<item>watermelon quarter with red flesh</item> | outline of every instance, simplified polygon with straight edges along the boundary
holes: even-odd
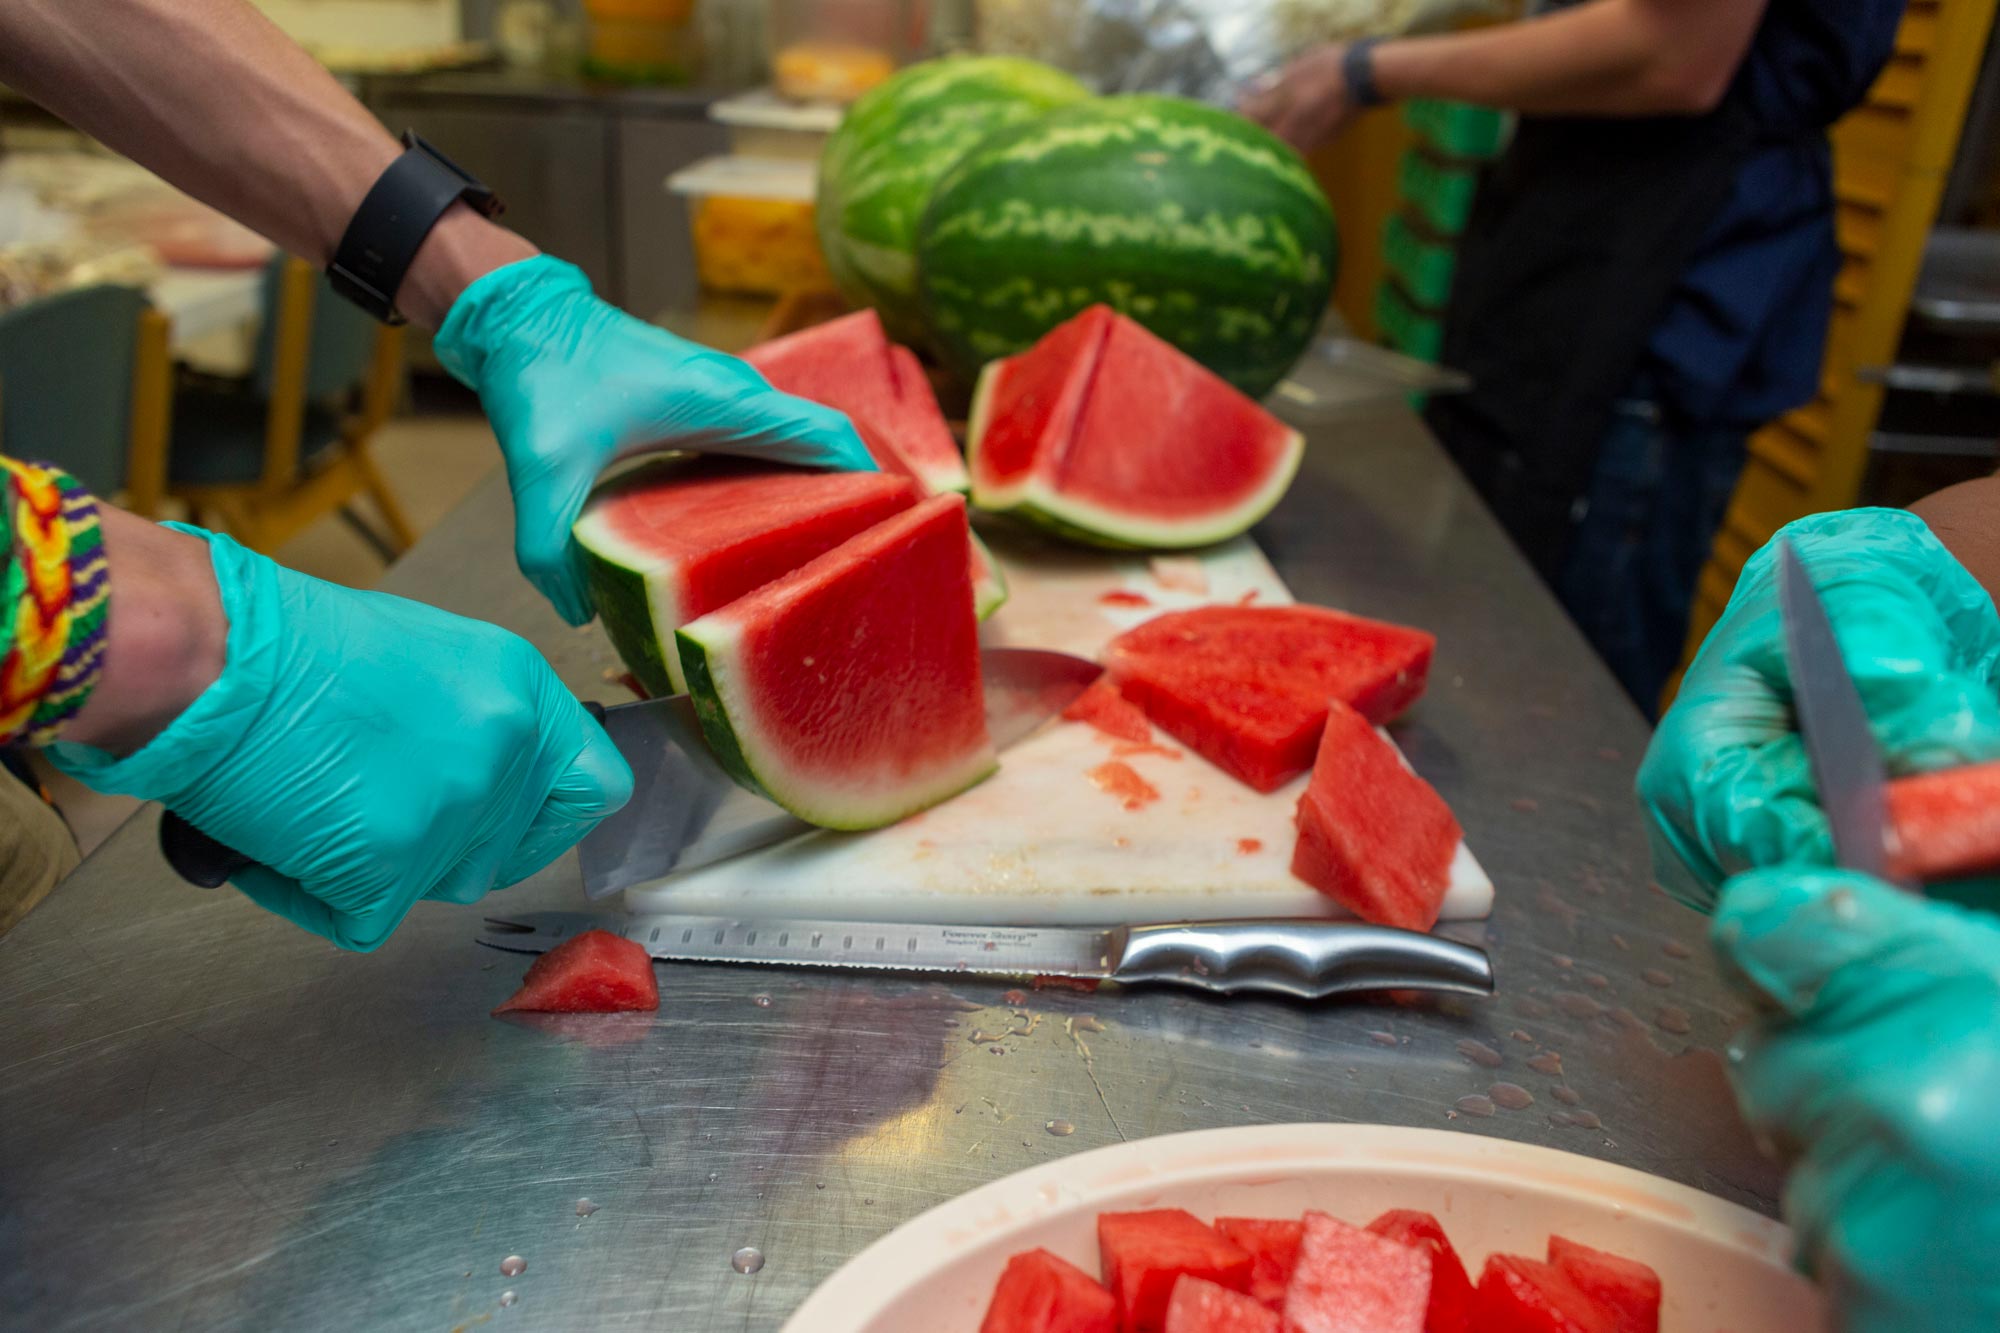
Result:
[[[1246,1291],[1253,1265],[1250,1254],[1183,1209],[1163,1209],[1098,1215],[1097,1226],[1103,1279],[1119,1302],[1122,1333],[1161,1333],[1175,1283],[1185,1275],[1207,1280],[1232,1291]]]
[[[1175,1283],[1165,1316],[1164,1333],[1281,1333],[1281,1322],[1278,1314],[1249,1296],[1192,1276],[1183,1276]]]
[[[1436,640],[1429,633],[1319,607],[1295,606],[1213,606],[1169,613],[1145,622],[1113,640],[1105,656],[1106,668],[1127,698],[1141,707],[1153,722],[1221,768],[1260,791],[1270,791],[1313,765],[1330,700],[1349,704],[1373,722],[1384,722],[1404,711],[1424,690]]]
[[[1011,1257],[1000,1279],[980,1327],[980,1333],[1118,1333],[1117,1302],[1110,1292],[1083,1270],[1042,1248]]]
[[[1219,1217],[1215,1223],[1217,1231],[1250,1253],[1253,1263],[1249,1292],[1251,1296],[1273,1310],[1282,1310],[1304,1235],[1304,1224],[1301,1220]]]
[[[1898,878],[1930,883],[2000,870],[2000,762],[1960,767],[1896,779],[1887,785],[1886,798],[1889,829],[1889,869]]]
[[[658,988],[651,957],[640,944],[609,932],[593,928],[575,936],[534,959],[518,992],[492,1012],[496,1015],[511,1012],[600,1013],[657,1010]]]
[[[990,775],[997,766],[986,727],[977,635],[967,564],[968,534],[962,497],[935,496],[868,530],[801,568],[683,627],[677,636],[689,691],[710,746],[731,776],[809,822],[829,828],[860,829],[883,826],[954,795]]]
[[[1424,1211],[1401,1209],[1385,1213],[1368,1224],[1367,1230],[1386,1239],[1426,1250],[1431,1256],[1431,1286],[1424,1333],[1476,1333],[1473,1322],[1474,1288],[1461,1260],[1436,1217]]]
[[[650,694],[661,696],[686,692],[672,634],[683,625],[804,564],[877,523],[916,504],[921,496],[910,480],[881,473],[820,473],[724,457],[675,457],[632,470],[599,489],[574,527],[595,602],[614,647]]]
[[[973,502],[980,508],[1008,511],[1064,535],[1114,547],[1175,548],[1212,544],[1246,531],[1281,499],[1302,460],[1304,438],[1198,362],[1128,318],[1096,305],[1052,331],[1029,351],[988,365],[979,378],[968,435]]]
[[[1291,872],[1365,921],[1427,932],[1435,923],[1450,882],[1450,871],[1462,834],[1454,815],[1432,787],[1408,768],[1395,748],[1360,714],[1336,701],[1330,710],[1311,780],[1297,808],[1298,835]]]
[[[1431,1277],[1431,1253],[1392,1241],[1319,1212],[1307,1212],[1299,1257],[1287,1295],[1283,1316],[1286,1333],[1424,1333]]]

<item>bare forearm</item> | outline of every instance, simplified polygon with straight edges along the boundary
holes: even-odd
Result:
[[[1910,506],[1912,512],[1923,518],[1942,543],[1995,600],[2000,603],[2000,475],[1959,484],[1933,494]]]
[[[314,60],[244,0],[0,0],[0,79],[194,195],[302,257],[324,264],[372,183],[401,150],[395,139]],[[526,242],[459,206],[438,226],[407,279],[400,303],[414,320],[434,326],[467,281],[496,266],[535,253]]]

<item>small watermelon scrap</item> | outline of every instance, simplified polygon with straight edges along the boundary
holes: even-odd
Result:
[[[1476,1291],[1474,1321],[1481,1333],[1615,1333],[1617,1325],[1611,1312],[1590,1299],[1569,1278],[1549,1264],[1518,1256],[1495,1255],[1488,1258]]]
[[[1146,717],[1136,706],[1125,700],[1116,687],[1107,679],[1100,677],[1062,712],[1064,720],[1086,723],[1103,735],[1135,743],[1145,743],[1151,739],[1152,728]]]
[[[592,929],[577,935],[534,959],[518,992],[491,1012],[607,1013],[657,1010],[660,999],[651,957],[638,943],[601,929]]]
[[[1431,1281],[1431,1254],[1426,1250],[1393,1241],[1311,1210],[1304,1217],[1304,1237],[1284,1308],[1284,1333],[1424,1333]]]
[[[1450,883],[1450,871],[1462,834],[1454,815],[1432,787],[1407,767],[1396,749],[1360,714],[1336,701],[1331,708],[1310,784],[1300,800],[1296,818],[1299,832],[1291,872],[1367,922],[1427,931],[1435,924]]]
[[[1198,1277],[1238,1293],[1247,1289],[1252,1267],[1251,1255],[1182,1209],[1099,1214],[1097,1228],[1103,1277],[1119,1303],[1121,1333],[1161,1333],[1174,1285],[1182,1276]]]
[[[1184,1275],[1175,1284],[1165,1317],[1164,1333],[1281,1333],[1281,1322],[1278,1314],[1248,1296],[1199,1278]]]
[[[1111,1293],[1081,1269],[1042,1248],[1010,1257],[980,1327],[980,1333],[1118,1333],[1118,1306]]]
[[[1655,1270],[1643,1263],[1602,1251],[1553,1235],[1548,1242],[1547,1258],[1550,1265],[1573,1283],[1580,1292],[1613,1315],[1615,1333],[1658,1333],[1663,1295],[1662,1282]]]
[[[1388,1211],[1368,1224],[1367,1230],[1385,1238],[1428,1251],[1431,1256],[1431,1286],[1424,1333],[1473,1333],[1474,1286],[1436,1216],[1419,1210],[1400,1209]]]
[[[1251,1254],[1253,1263],[1249,1294],[1272,1310],[1282,1310],[1304,1235],[1304,1222],[1294,1219],[1276,1219],[1221,1217],[1215,1221],[1216,1230]]]
[[[1936,882],[1991,872],[2000,866],[2000,761],[1899,778],[1886,785],[1889,869],[1894,878],[1921,882]]]

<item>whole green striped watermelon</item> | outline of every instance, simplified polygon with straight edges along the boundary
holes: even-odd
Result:
[[[1093,304],[1104,303],[1144,325],[1249,394],[1260,396],[1275,386],[1304,352],[1327,306],[1334,275],[1337,236],[1330,206],[1302,159],[1274,136],[1240,116],[1199,103],[1155,95],[1126,95],[1071,105],[991,135],[960,160],[936,189],[920,229],[917,255],[934,347],[953,371],[970,379],[986,362],[1023,351],[1051,329]]]
[[[827,265],[842,293],[854,304],[875,307],[893,339],[918,344],[924,337],[914,258],[917,228],[933,188],[951,166],[986,135],[1088,96],[1086,89],[1069,76],[1048,66],[1020,58],[962,56],[922,63],[903,70],[856,101],[830,139],[821,160],[816,214],[819,236]]]

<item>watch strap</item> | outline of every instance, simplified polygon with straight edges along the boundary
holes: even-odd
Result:
[[[403,322],[394,299],[411,264],[440,217],[461,199],[488,218],[499,213],[503,207],[493,192],[413,132],[403,134],[404,151],[376,180],[346,228],[327,272],[334,289],[376,318],[394,324]]]
[[[1381,38],[1369,36],[1356,39],[1345,50],[1342,65],[1343,78],[1351,104],[1357,108],[1365,109],[1383,104],[1385,100],[1375,82],[1373,53]]]

